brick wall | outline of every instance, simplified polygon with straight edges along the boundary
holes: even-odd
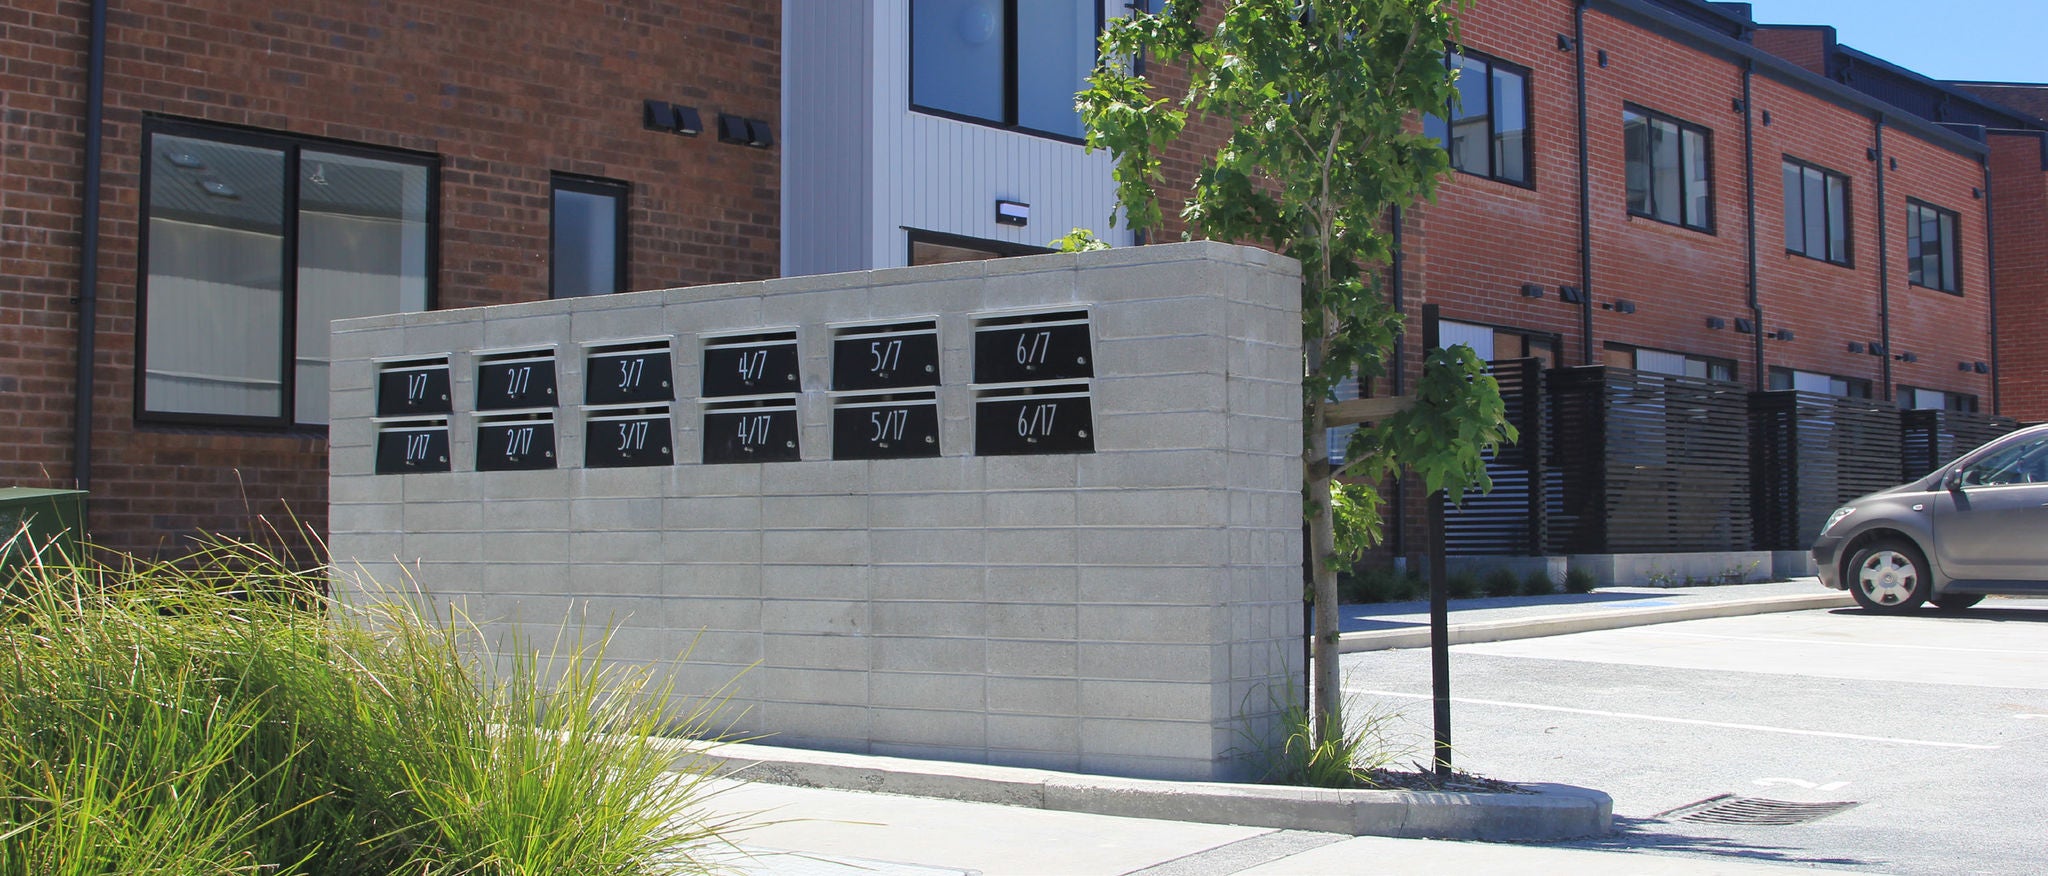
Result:
[[[708,0],[666,4],[573,2],[513,8],[470,0],[428,4],[364,4],[331,0],[292,4],[214,0],[201,4],[119,3],[110,15],[91,526],[102,543],[147,551],[194,529],[239,530],[252,512],[276,515],[286,506],[317,527],[324,522],[326,441],[317,433],[176,429],[135,423],[138,197],[144,113],[429,153],[441,157],[438,296],[442,308],[535,300],[548,295],[549,173],[560,171],[630,182],[630,285],[648,288],[772,277],[778,262],[778,152],[642,130],[641,101],[656,97],[699,107],[708,126],[719,110],[772,121],[779,117],[779,4]],[[0,14],[6,161],[0,213],[7,248],[0,255],[0,360],[22,403],[0,414],[0,481],[38,483],[69,477],[71,384],[82,147],[86,4],[31,0]]]
[[[1998,342],[2001,412],[2027,422],[2048,422],[2048,171],[2042,164],[2042,138],[2028,135],[1995,135],[1990,137],[1998,310]]]

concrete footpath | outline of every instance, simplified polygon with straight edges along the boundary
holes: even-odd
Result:
[[[740,872],[765,876],[930,876],[934,874],[1262,874],[1500,872],[1598,874],[1730,874],[1780,872],[1795,868],[1736,857],[1714,858],[1398,836],[1492,836],[1534,827],[1569,836],[1592,796],[1606,807],[1604,793],[1554,786],[1509,804],[1521,812],[1482,811],[1516,795],[1343,792],[1113,779],[1022,769],[803,751],[756,744],[723,748],[720,753],[742,781],[722,782],[709,812],[755,826],[727,834],[736,847],[721,854],[725,864]],[[1783,583],[1685,588],[1609,588],[1590,594],[1453,601],[1452,642],[1481,642],[1701,618],[1849,605],[1849,597],[1807,578]],[[1427,646],[1426,603],[1344,606],[1344,651]],[[1378,795],[1370,813],[1330,805],[1336,794]]]

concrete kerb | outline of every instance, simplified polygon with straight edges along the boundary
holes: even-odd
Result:
[[[1700,604],[1618,609],[1456,624],[1448,626],[1448,641],[1453,645],[1502,641],[1691,620],[1853,606],[1853,600],[1846,591],[1829,591],[1820,593],[1709,602]],[[1426,647],[1430,644],[1430,629],[1421,627],[1344,633],[1340,639],[1340,653]]]
[[[1606,793],[1567,785],[1531,784],[1527,794],[1377,790],[1338,790],[1265,785],[1165,781],[1093,776],[1044,770],[781,748],[758,744],[726,744],[692,749],[678,761],[712,762],[719,772],[733,778],[777,784],[926,797],[1101,815],[1403,838],[1542,841],[1605,835],[1612,832],[1612,800]]]

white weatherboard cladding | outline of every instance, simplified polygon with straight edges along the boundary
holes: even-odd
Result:
[[[684,698],[732,687],[733,731],[793,745],[1159,778],[1240,779],[1257,773],[1252,754],[1281,733],[1278,711],[1302,668],[1299,268],[1262,251],[1201,241],[337,321],[334,337],[329,516],[338,595],[359,596],[358,567],[387,588],[416,584],[439,606],[459,605],[494,638],[522,625],[530,643],[546,647],[563,623],[613,626],[610,660],[664,665]],[[977,454],[977,401],[1005,384],[974,384],[975,332],[984,319],[1084,312],[1093,374],[1059,382],[1090,399],[1093,453]],[[835,410],[863,399],[830,390],[834,343],[850,326],[936,323],[938,458],[833,459]],[[802,388],[793,395],[802,452],[795,462],[704,465],[704,342],[767,331],[795,333]],[[583,453],[614,408],[586,408],[588,355],[641,341],[672,353],[676,400],[653,408],[672,417],[675,464],[591,469]],[[477,471],[476,372],[483,355],[551,350],[562,391],[555,418],[558,468],[533,471]],[[449,472],[376,475],[375,379],[377,363],[446,357],[452,372]]]
[[[1129,231],[1109,228],[1115,193],[1108,152],[1089,154],[1080,144],[912,111],[910,105],[909,0],[785,0],[784,274],[788,276],[906,265],[910,229],[1042,247],[1078,226],[1117,246],[1132,242]],[[1030,204],[1030,224],[1020,228],[995,223],[995,202],[1000,199]]]

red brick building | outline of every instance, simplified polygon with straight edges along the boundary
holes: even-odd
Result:
[[[858,148],[894,154],[943,126],[953,150],[1001,136],[1005,154],[1080,153],[1073,139],[919,108],[902,57],[869,69],[865,103],[785,90],[785,9],[806,10],[794,0],[551,5],[172,2],[25,0],[0,11],[0,484],[88,487],[92,535],[108,546],[152,552],[195,530],[244,531],[252,515],[292,512],[319,528],[325,510],[324,322],[342,316],[769,277],[818,262],[815,243],[836,234],[874,264],[903,263],[906,228],[999,254],[1065,230],[988,230],[990,197],[1037,202],[1042,221],[1099,213],[1060,163],[1032,198],[1017,179],[948,179],[963,207],[928,196],[892,214],[855,203],[829,215],[781,204],[785,184],[822,164],[874,165],[811,134],[820,124],[890,135]],[[1477,0],[1464,20],[1466,100],[1437,124],[1458,166],[1436,204],[1407,212],[1396,293],[1410,313],[1438,304],[1447,336],[1495,357],[1537,356],[1559,365],[1603,363],[2037,420],[2048,413],[2048,93],[2033,85],[1934,82],[1834,43],[1831,29],[1757,25],[1734,5],[1685,0]],[[879,52],[913,53],[911,0],[862,0],[855,15]],[[929,180],[913,166],[876,179]],[[1167,162],[1190,175],[1196,149]]]
[[[778,270],[779,167],[772,123],[780,113],[780,3],[696,0],[670,4],[311,3],[24,1],[0,10],[0,484],[88,487],[92,535],[103,544],[149,553],[194,530],[246,531],[252,514],[292,514],[325,529],[325,319],[390,310],[484,305],[565,295],[770,277]]]

